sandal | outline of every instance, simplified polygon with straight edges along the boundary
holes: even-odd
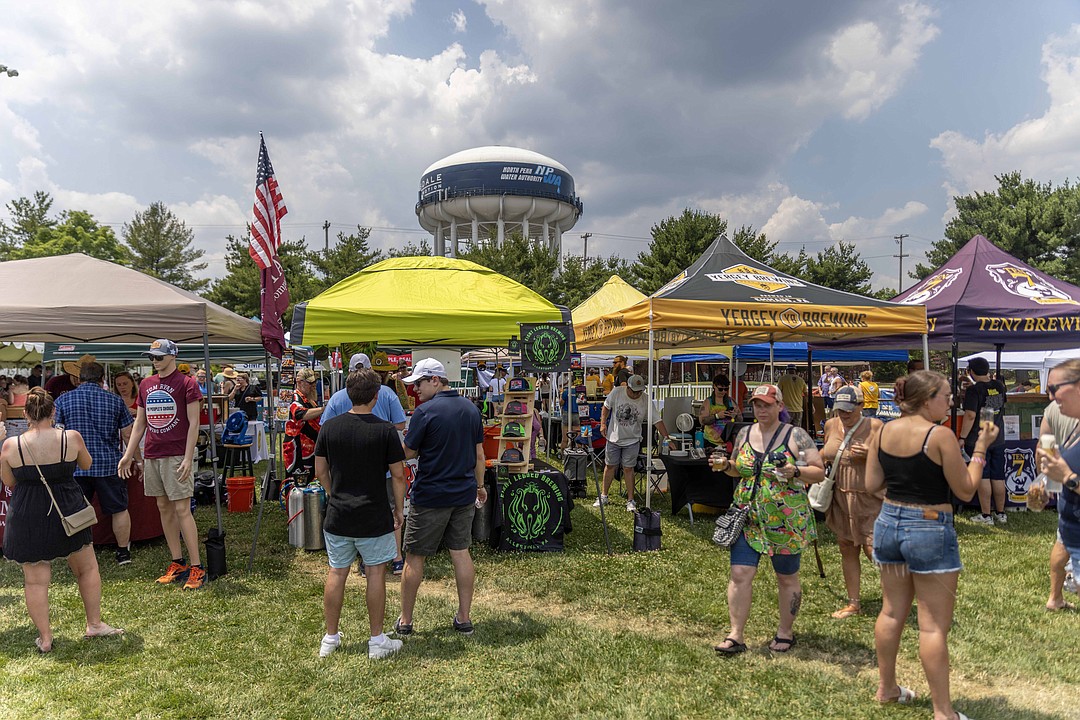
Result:
[[[747,648],[746,644],[738,641],[731,637],[727,637],[722,643],[731,643],[726,648],[721,644],[715,645],[714,649],[717,653],[725,655],[736,655],[745,652]]]
[[[793,635],[790,639],[781,637],[777,635],[775,635],[772,642],[769,646],[769,651],[777,653],[785,653],[794,648],[797,643],[795,636]],[[775,644],[787,645],[784,648],[774,647]]]
[[[84,639],[89,639],[101,637],[123,636],[125,631],[121,628],[117,628],[111,627],[102,623],[98,630],[94,631],[87,631],[84,635]]]
[[[917,697],[916,693],[912,690],[903,686],[897,685],[899,696],[882,702],[882,704],[889,704],[896,703],[904,705],[910,705]]]
[[[42,654],[46,654],[51,652],[53,648],[51,644],[46,648],[43,643],[41,638],[37,637],[34,641],[36,648],[38,653]]]
[[[1074,611],[1076,608],[1074,604],[1064,600],[1062,606],[1054,607],[1046,606],[1046,611],[1050,612],[1067,611]]]
[[[831,614],[831,617],[835,619],[845,619],[855,615],[861,615],[861,607],[853,603],[849,603],[839,610]]]

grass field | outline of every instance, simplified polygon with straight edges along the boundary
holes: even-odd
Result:
[[[83,618],[76,588],[66,566],[55,562],[52,598],[55,650],[45,657],[33,651],[34,630],[23,605],[21,571],[12,563],[0,563],[0,716],[18,718],[297,718],[320,717],[423,718],[791,718],[929,718],[928,697],[909,707],[877,706],[873,622],[881,601],[875,570],[864,568],[864,615],[839,622],[828,617],[844,600],[840,558],[826,530],[821,542],[828,579],[818,579],[811,554],[804,558],[804,605],[795,628],[800,644],[786,656],[764,650],[776,624],[776,582],[766,563],[758,576],[748,636],[751,651],[735,658],[718,658],[711,647],[726,631],[727,555],[710,544],[712,517],[670,519],[663,497],[663,551],[631,554],[631,516],[618,508],[610,513],[616,555],[605,556],[598,512],[584,504],[576,508],[565,554],[503,555],[477,547],[476,635],[458,638],[449,625],[456,605],[449,560],[444,554],[430,561],[415,616],[417,632],[394,658],[371,663],[366,656],[366,621],[360,576],[350,576],[342,625],[344,646],[328,660],[318,659],[325,555],[294,550],[287,543],[282,509],[268,505],[253,573],[245,572],[256,515],[226,514],[229,574],[194,594],[152,583],[168,561],[163,540],[136,546],[132,565],[118,568],[110,547],[101,550],[104,620],[127,629],[125,637],[82,641]],[[964,571],[951,641],[953,694],[957,707],[976,720],[1080,718],[1080,614],[1044,612],[1048,582],[1047,559],[1056,521],[1054,514],[1013,513],[1007,527],[988,528],[958,520]],[[913,615],[900,654],[901,681],[925,696]],[[389,580],[388,619],[400,608],[397,579]],[[202,535],[215,520],[212,509],[200,508],[196,516]]]

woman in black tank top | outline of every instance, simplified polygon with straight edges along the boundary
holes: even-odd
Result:
[[[897,684],[896,659],[902,632],[914,598],[918,599],[920,651],[936,718],[967,718],[953,709],[950,698],[947,635],[952,624],[958,576],[961,568],[949,492],[966,501],[974,495],[980,483],[987,449],[999,432],[992,422],[980,431],[972,462],[966,467],[953,433],[937,425],[948,416],[952,396],[946,377],[930,371],[917,371],[896,381],[895,396],[903,414],[869,439],[865,485],[870,492],[885,486],[886,498],[874,527],[874,559],[881,569],[883,605],[874,629],[879,669],[878,701],[909,703],[915,693]]]

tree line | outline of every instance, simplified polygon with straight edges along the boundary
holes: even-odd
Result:
[[[195,248],[193,231],[162,202],[155,202],[123,225],[119,238],[110,226],[99,224],[88,211],[52,212],[53,198],[42,191],[7,203],[9,220],[0,222],[0,261],[80,252],[130,267],[196,293],[245,317],[259,313],[259,272],[248,253],[249,235],[224,237],[226,276],[213,280],[197,277],[207,268],[203,250]],[[652,227],[648,246],[631,262],[615,254],[605,257],[566,256],[511,232],[500,248],[491,240],[465,250],[461,256],[524,284],[552,302],[573,308],[598,289],[615,273],[646,294],[651,294],[693,263],[730,224],[720,215],[687,208],[682,214],[666,218]],[[1018,171],[998,176],[996,191],[954,197],[957,213],[946,226],[944,238],[932,244],[925,264],[918,264],[909,277],[922,280],[976,234],[981,234],[1015,257],[1064,281],[1080,285],[1080,187],[1067,181],[1058,186],[1023,178]],[[370,228],[358,226],[353,233],[338,232],[337,242],[327,249],[309,250],[305,237],[283,241],[279,251],[293,303],[313,297],[365,267],[390,257],[432,254],[427,239],[384,251],[370,247]],[[785,273],[829,288],[887,299],[895,295],[893,288],[872,289],[873,272],[860,256],[855,243],[842,241],[817,253],[777,251],[777,243],[747,224],[732,232],[732,241],[751,257]],[[285,322],[291,322],[292,305]]]

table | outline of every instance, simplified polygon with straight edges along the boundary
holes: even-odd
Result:
[[[135,542],[153,539],[163,536],[163,530],[157,505],[156,498],[145,496],[142,479],[142,468],[133,464],[133,472],[126,482],[128,491],[128,508],[131,524],[131,541]],[[98,523],[92,527],[93,542],[97,546],[115,544],[116,540],[112,528],[111,516],[103,513],[96,493],[91,502],[98,517]]]
[[[736,479],[725,474],[712,472],[708,460],[685,457],[674,457],[670,455],[660,455],[667,473],[671,499],[671,512],[673,516],[681,509],[690,503],[699,503],[726,509],[731,505]]]
[[[269,460],[269,445],[264,421],[260,420],[248,421],[246,434],[252,438],[251,454],[253,463]],[[219,423],[215,428],[215,435],[220,458],[221,437],[225,427]],[[210,428],[207,424],[200,425],[200,430],[206,431]]]

